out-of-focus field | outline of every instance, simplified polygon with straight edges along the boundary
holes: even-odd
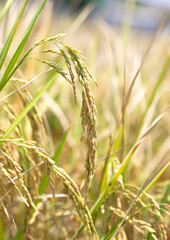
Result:
[[[61,53],[56,55],[49,50],[59,52],[60,42],[50,41],[35,48],[17,70],[0,93],[0,235],[0,239],[71,239],[79,231],[76,239],[112,239],[146,239],[168,239],[169,191],[170,127],[169,115],[170,101],[170,57],[168,25],[156,33],[131,28],[128,24],[117,26],[110,25],[101,17],[88,18],[93,6],[89,5],[79,13],[71,14],[67,12],[58,13],[53,10],[53,3],[47,1],[25,45],[20,58],[36,43],[43,39],[62,33],[67,33],[59,40],[80,51],[85,58],[84,62],[96,80],[97,86],[91,78],[89,85],[94,96],[97,110],[97,138],[92,136],[88,142],[88,134],[92,134],[91,128],[96,127],[91,121],[90,117],[93,113],[93,104],[89,116],[84,109],[85,118],[88,123],[86,132],[82,127],[81,121],[82,89],[86,92],[88,97],[87,82],[83,88],[78,78],[81,71],[81,67],[73,71],[77,88],[77,105],[74,100],[74,89],[64,78],[62,74],[58,75],[53,83],[40,97],[33,105],[27,113],[23,112],[38,95],[48,81],[54,74],[54,70],[49,70],[51,61],[64,70],[58,70],[70,77],[70,73],[64,58]],[[19,25],[15,36],[0,73],[1,79],[21,39],[37,8],[39,2],[35,1],[27,7]],[[0,23],[0,47],[1,49],[19,12],[16,1]],[[91,146],[96,138],[97,148],[94,167],[94,176],[89,175],[93,173],[93,163],[87,163],[87,151],[92,151]],[[55,159],[54,165],[65,170],[66,174],[57,169],[46,160],[44,149],[49,155],[49,159]],[[5,97],[10,93],[33,79],[32,83],[10,96]],[[5,134],[16,119],[19,119],[12,131],[4,138]],[[85,134],[85,140],[81,142],[81,137],[83,130]],[[80,230],[81,224],[85,224],[86,228]],[[84,193],[89,181],[88,193]],[[76,188],[76,184],[80,192],[76,192]],[[29,207],[23,202],[27,200]],[[74,60],[71,65],[74,70]]]

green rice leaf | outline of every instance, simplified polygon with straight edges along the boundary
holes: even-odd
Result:
[[[147,56],[148,56],[150,50],[153,44],[162,28],[166,20],[168,15],[166,15],[163,19],[160,25],[153,38],[150,44],[145,53],[141,63],[131,83],[127,94],[125,108],[125,110],[127,106],[131,96],[132,92],[133,89],[138,76],[143,66]]]
[[[167,187],[163,197],[161,203],[166,203],[168,199],[168,197],[170,194],[170,182],[169,185]],[[160,211],[162,214],[164,207],[162,204],[160,207]]]
[[[110,239],[117,228],[121,220],[120,220],[116,222],[117,223],[112,226],[112,227],[102,239],[103,240],[109,240]]]
[[[32,108],[41,97],[44,92],[51,86],[56,78],[57,74],[58,73],[55,73],[52,78],[48,81],[47,82],[44,86],[33,99],[21,112],[15,120],[7,130],[3,136],[2,135],[1,140],[6,139],[9,135],[20,122],[27,114]],[[1,141],[0,146],[2,143]]]
[[[63,149],[63,147],[67,139],[68,134],[70,130],[70,127],[69,127],[62,138],[59,144],[58,148],[57,148],[55,153],[53,159],[56,165],[58,162],[58,161]]]
[[[122,136],[123,132],[123,124],[121,123],[119,127],[115,142],[114,143],[113,152],[115,152],[119,150],[121,145]]]
[[[169,166],[170,166],[170,161],[168,161],[165,165],[157,174],[150,183],[149,183],[141,194],[140,197],[143,197],[146,191],[147,192],[148,192],[158,180]]]
[[[20,228],[19,228],[15,237],[14,236],[14,240],[22,240],[23,239],[23,235],[24,233],[22,229]]]
[[[4,231],[2,223],[2,219],[0,217],[0,239],[2,240],[6,239],[4,237]]]
[[[91,211],[92,216],[94,216],[96,212],[100,207],[104,201],[106,197],[110,191],[111,190],[121,174],[123,173],[127,165],[132,157],[134,153],[141,143],[143,141],[141,141],[135,145],[130,151],[125,158],[125,159],[122,164],[118,171],[116,173],[112,178],[107,186],[100,196],[97,201],[93,207]]]
[[[109,173],[111,168],[112,170],[114,165],[115,159],[114,157],[108,157],[106,160],[106,164],[105,164],[102,178],[100,190],[100,192],[101,194],[106,187],[109,179]]]
[[[33,27],[42,9],[46,1],[47,0],[42,0],[42,1],[32,20],[29,25],[19,45],[6,69],[0,80],[0,91],[2,91],[2,90],[7,83],[9,81],[8,76],[12,70],[22,51],[32,30]]]
[[[160,86],[164,79],[167,73],[170,66],[170,53],[166,58],[164,62],[163,66],[156,82],[153,90],[151,94],[150,95],[147,105],[147,107],[141,119],[141,121],[137,130],[136,137],[135,135],[135,140],[134,140],[135,142],[138,137],[139,137],[141,130],[143,126],[144,121],[147,114],[148,113],[151,106],[154,100],[157,95],[156,94],[160,87]]]
[[[112,169],[113,169],[114,163],[114,159],[112,156],[110,159],[109,155],[110,151],[108,154],[108,157],[106,158],[103,172],[101,183],[100,190],[100,192],[101,194],[106,187],[108,180],[108,176],[111,168]],[[117,134],[116,138],[114,142],[113,148],[113,152],[117,152],[120,147],[122,136],[123,130],[123,126],[124,125],[120,124]]]
[[[39,191],[38,189],[39,195],[42,195],[45,191],[45,190],[48,185],[48,177],[45,173],[44,176],[43,176],[39,185]]]
[[[8,37],[0,53],[0,69],[1,69],[4,62],[9,49],[12,41],[16,32],[17,28],[22,16],[27,4],[28,0],[25,0],[20,12],[17,18],[15,23],[14,24]]]

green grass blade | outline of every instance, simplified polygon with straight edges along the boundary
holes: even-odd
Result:
[[[14,0],[7,0],[5,5],[2,10],[0,14],[0,22],[6,14],[10,7],[13,1]]]
[[[145,189],[141,194],[140,196],[142,197],[146,194],[144,193],[147,192],[152,188],[156,181],[158,181],[158,180],[170,165],[170,161],[168,161],[166,165],[165,163],[165,165],[154,178],[148,185]],[[163,202],[162,203],[166,202],[167,199],[169,194],[170,194],[170,185],[169,183],[168,187],[165,192],[163,199],[162,198]],[[149,233],[148,232],[147,239],[148,240],[152,239],[152,235],[153,234]],[[160,213],[162,213],[164,207],[162,204],[160,207]]]
[[[0,91],[2,91],[2,90],[8,81],[9,81],[8,76],[13,68],[21,53],[26,43],[28,38],[35,23],[44,5],[46,1],[47,0],[42,0],[41,5],[40,3],[39,7],[36,12],[27,29],[18,47],[13,56],[4,73],[0,81]]]
[[[22,240],[23,238],[24,233],[22,229],[20,228],[19,228],[16,235],[13,239],[14,240]]]
[[[161,69],[161,71],[156,83],[152,93],[150,96],[147,106],[147,110],[150,107],[153,102],[154,99],[156,95],[158,88],[159,90],[160,85],[163,81],[167,73],[170,66],[170,54],[168,54],[167,58],[165,60],[163,65]]]
[[[117,180],[119,177],[124,171],[126,167],[133,155],[136,150],[141,143],[143,141],[141,141],[135,145],[130,151],[123,162],[121,166],[114,176],[112,178],[107,186],[93,207],[91,211],[92,216],[94,216],[96,212],[100,207],[104,201],[105,199],[105,198],[110,191],[113,187],[117,181]]]
[[[114,166],[114,158],[107,157],[105,161],[104,169],[103,171],[100,187],[100,193],[102,193],[105,188],[106,188],[108,180],[108,172],[111,170],[108,170],[113,168],[109,168],[112,166],[110,165]],[[113,152],[117,152],[120,147],[122,136],[123,125],[121,123],[120,126],[118,130],[116,138],[114,142],[113,151],[111,146],[108,153],[108,157],[109,156],[112,149]]]
[[[103,240],[109,240],[110,239],[117,228],[121,220],[117,221],[114,225],[107,233],[102,239]]]
[[[114,144],[113,151],[114,152],[116,152],[120,149],[122,137],[123,131],[123,124],[121,123],[119,127],[118,133]]]
[[[103,172],[101,184],[100,189],[100,193],[102,193],[106,187],[109,180],[109,175],[110,169],[113,169],[115,160],[115,157],[108,157],[106,160]]]
[[[38,189],[39,195],[42,195],[45,191],[45,190],[48,185],[48,177],[45,173],[44,176],[43,176],[39,185],[39,191]]]
[[[165,77],[170,65],[170,53],[165,60],[165,61],[162,68],[161,72],[157,80],[154,88],[151,94],[150,93],[150,97],[147,104],[147,107],[141,119],[141,121],[137,130],[136,137],[135,135],[135,139],[134,141],[136,141],[136,140],[139,136],[144,122],[146,116],[155,98],[156,94],[159,89],[159,88]]]
[[[4,236],[4,229],[2,223],[2,218],[0,218],[0,240],[4,240],[5,239]]]
[[[11,125],[7,130],[3,136],[2,135],[1,140],[2,140],[6,139],[9,135],[20,122],[27,114],[40,98],[45,91],[50,87],[56,78],[56,77],[58,73],[55,73],[54,75],[44,86],[33,99],[22,111]],[[0,145],[3,143],[1,141]]]
[[[152,239],[152,234],[150,233],[148,233],[146,240],[148,240]]]
[[[12,41],[16,32],[17,29],[22,16],[27,4],[28,0],[25,0],[20,12],[17,18],[15,23],[14,24],[10,33],[0,53],[0,69],[1,69],[4,62],[9,49]]]
[[[143,197],[146,191],[147,192],[148,192],[158,180],[169,166],[170,166],[170,161],[168,161],[165,165],[158,173],[153,179],[146,187],[142,193],[141,192],[140,197]]]
[[[166,190],[162,199],[161,203],[166,203],[170,194],[170,182]],[[160,213],[162,213],[164,208],[164,207],[162,204],[160,207]]]
[[[56,165],[58,162],[58,161],[63,149],[63,147],[67,139],[68,134],[70,130],[70,127],[69,127],[62,138],[59,144],[58,148],[57,148],[55,153],[53,159]]]
[[[133,89],[138,76],[140,72],[141,71],[147,56],[148,56],[150,50],[153,44],[162,28],[167,18],[168,14],[163,18],[163,19],[160,25],[153,38],[150,44],[145,53],[141,63],[131,83],[128,91],[126,99],[126,103],[124,107],[125,107],[125,110],[129,102],[132,92]]]
[[[170,162],[168,162],[156,176],[146,188],[142,194],[141,197],[144,195],[144,192],[147,192],[154,184],[160,177],[169,166],[170,164]],[[170,193],[170,182],[166,190],[162,199],[161,203],[165,203],[167,200]],[[152,239],[152,235],[153,234],[149,233],[148,232],[147,239],[148,240]],[[162,214],[164,207],[162,204],[160,207],[160,210],[159,210],[161,214]]]

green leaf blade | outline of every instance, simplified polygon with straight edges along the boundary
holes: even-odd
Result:
[[[32,108],[40,98],[45,91],[51,86],[55,79],[57,75],[57,74],[56,72],[53,76],[44,86],[33,99],[21,112],[15,120],[7,130],[3,136],[2,136],[0,140],[2,140],[6,139],[9,135],[20,122],[27,114]],[[1,141],[0,145],[1,145],[3,141]]]
[[[59,158],[61,154],[65,143],[67,139],[68,134],[70,130],[70,127],[69,127],[62,138],[59,144],[58,148],[57,148],[55,153],[53,159],[56,165],[58,162]]]
[[[4,62],[9,49],[15,34],[17,29],[22,16],[28,2],[28,0],[25,0],[20,12],[15,22],[7,39],[5,42],[5,43],[0,53],[0,69],[1,69]]]
[[[8,76],[12,70],[22,51],[32,30],[33,27],[42,9],[46,1],[47,0],[42,0],[41,4],[40,4],[38,9],[37,10],[28,27],[19,45],[6,69],[0,81],[0,91],[2,91],[2,90],[9,80]]]

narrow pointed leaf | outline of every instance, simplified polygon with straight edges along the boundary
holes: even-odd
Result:
[[[8,80],[8,76],[12,70],[22,51],[26,43],[28,38],[35,23],[44,5],[46,1],[47,0],[42,0],[42,1],[32,20],[29,25],[19,45],[13,56],[4,73],[0,81],[0,91],[2,91],[2,90],[7,83],[9,79]]]
[[[1,140],[6,139],[9,135],[20,122],[27,114],[32,108],[40,98],[45,91],[51,86],[55,79],[57,75],[57,73],[54,74],[54,75],[44,86],[33,99],[22,111],[11,125],[7,130],[3,136],[2,135]],[[1,141],[0,146],[2,143]]]
[[[170,166],[170,161],[168,161],[165,165],[158,173],[150,183],[148,184],[144,190],[140,195],[140,197],[143,197],[145,192],[148,192],[158,180],[169,166]]]
[[[131,158],[138,147],[141,143],[143,141],[141,141],[135,145],[130,151],[123,162],[121,166],[114,176],[112,178],[107,186],[93,207],[91,211],[92,216],[94,216],[96,212],[100,207],[104,201],[105,199],[105,198],[110,191],[113,187],[119,177],[124,171]]]
[[[48,185],[48,177],[45,173],[44,176],[43,176],[39,185],[39,191],[38,189],[39,195],[42,195],[45,191],[45,190]]]
[[[137,78],[143,66],[147,56],[148,56],[148,54],[153,44],[162,28],[166,20],[168,15],[166,15],[163,19],[159,27],[152,40],[149,46],[146,51],[141,63],[141,64],[136,73],[131,83],[127,94],[125,108],[125,110],[127,106],[130,99],[130,97],[132,93],[133,88],[135,84]]]
[[[12,41],[16,32],[17,29],[22,16],[28,1],[29,0],[25,0],[20,12],[17,18],[15,23],[14,24],[8,37],[0,53],[0,69],[1,69],[4,62],[9,49]]]
[[[153,90],[151,94],[150,95],[147,105],[147,107],[141,119],[139,126],[137,130],[136,136],[134,140],[134,143],[139,136],[144,122],[144,121],[147,114],[155,98],[156,94],[159,89],[161,84],[163,81],[170,66],[170,53],[165,60],[165,61],[162,68],[161,72],[157,80]]]
[[[101,183],[100,188],[100,193],[104,192],[103,191],[106,187],[108,180],[108,174],[110,167],[111,164],[114,165],[114,158],[107,157],[105,161],[104,169],[103,171]],[[116,138],[114,142],[113,148],[113,152],[117,152],[120,147],[122,136],[123,125],[121,124],[120,124],[116,137]],[[108,154],[109,156],[109,153]]]
[[[58,161],[63,149],[63,147],[67,139],[68,134],[70,130],[70,127],[69,127],[62,138],[59,144],[58,148],[57,148],[55,153],[53,159],[56,165],[58,162]]]
[[[170,194],[170,182],[168,186],[169,187],[167,187],[163,197],[161,203],[166,203]],[[164,208],[164,207],[162,204],[160,207],[160,213],[162,213]]]

